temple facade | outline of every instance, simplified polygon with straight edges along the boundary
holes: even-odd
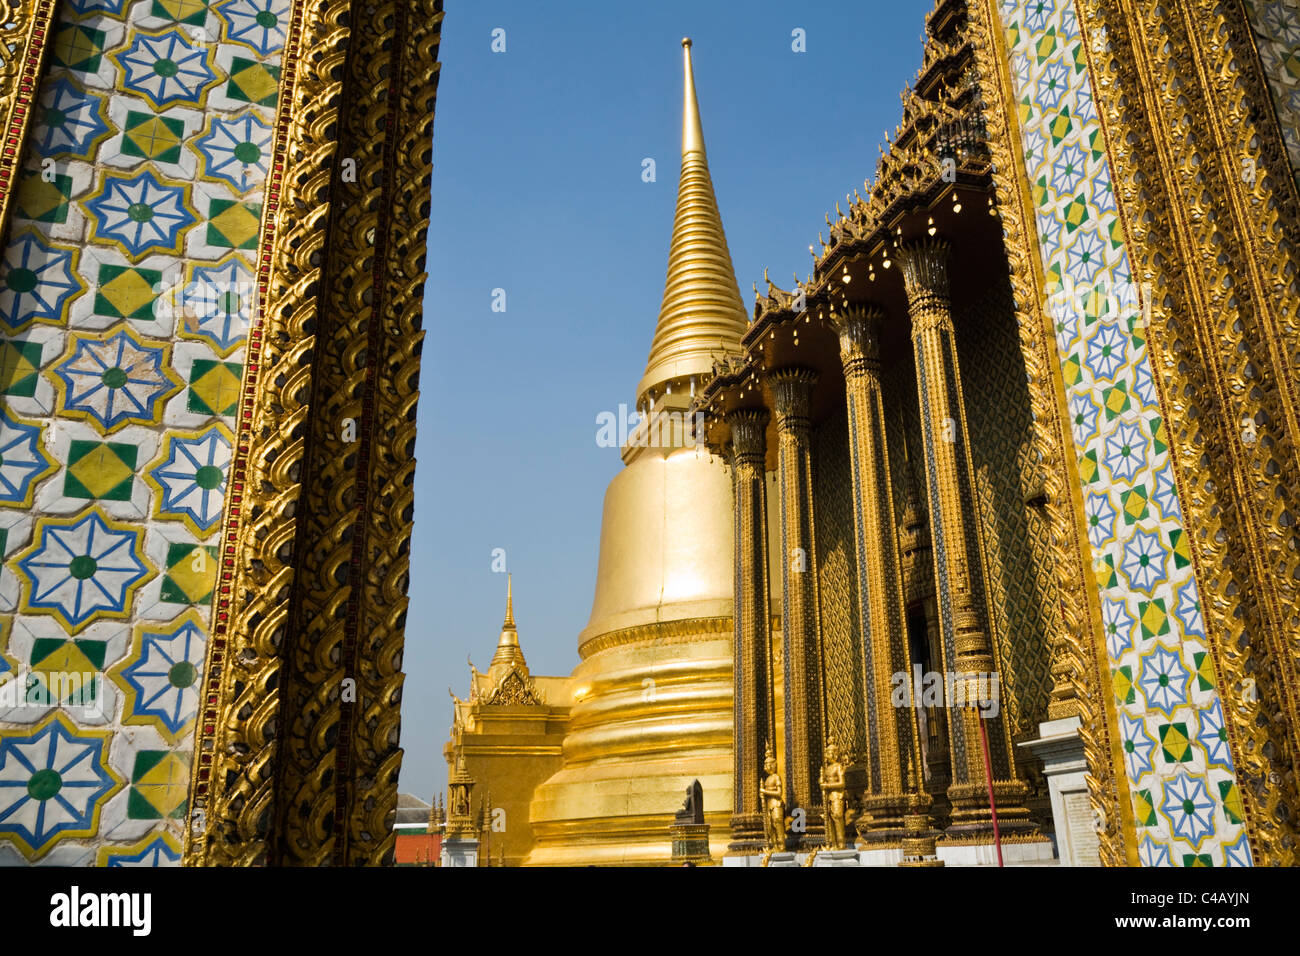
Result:
[[[807,276],[741,300],[712,186],[687,42],[681,172],[663,299],[635,401],[643,416],[605,497],[595,597],[571,676],[531,676],[509,608],[491,664],[453,704],[449,790],[429,819],[444,865],[655,864],[683,857],[749,865],[1062,863],[1145,866],[1295,865],[1299,739],[1300,335],[1300,13],[1294,0],[935,0],[915,75],[875,170],[826,215]],[[33,0],[0,6],[0,865],[361,865],[393,862],[424,275],[442,0],[397,0],[372,17],[347,0]]]

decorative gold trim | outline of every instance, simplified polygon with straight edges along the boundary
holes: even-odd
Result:
[[[347,0],[300,0],[291,14],[284,56],[271,176],[266,195],[259,259],[259,318],[252,326],[222,541],[222,556],[197,739],[191,825],[186,850],[187,864],[351,864],[385,862],[392,854],[391,822],[401,750],[397,747],[408,545],[412,519],[414,416],[421,340],[420,323],[441,0],[391,0],[362,18]],[[355,163],[356,181],[340,176],[344,157]],[[357,441],[346,445],[344,418],[352,418]]]
[[[584,642],[579,649],[580,659],[585,660],[596,653],[618,646],[653,640],[663,643],[685,643],[704,638],[711,639],[720,636],[730,637],[733,629],[733,617],[721,617],[699,618],[647,623],[612,631]]]
[[[16,187],[16,174],[23,155],[34,112],[34,106],[56,23],[56,0],[0,0],[0,127],[3,137],[0,141],[0,235],[7,234],[9,206]]]
[[[1244,811],[1253,860],[1258,866],[1296,864],[1295,808],[1300,807],[1295,770],[1300,744],[1300,718],[1296,703],[1300,637],[1296,577],[1300,575],[1300,532],[1296,524],[1300,476],[1295,357],[1300,349],[1295,262],[1284,250],[1296,246],[1300,212],[1290,168],[1275,125],[1255,119],[1273,107],[1240,3],[1192,0],[1170,5],[1132,0],[1080,0],[1086,23],[1104,52],[1088,51],[1102,125],[1110,145],[1114,181],[1135,279],[1152,283],[1148,345],[1162,408],[1167,416],[1172,461]],[[1259,175],[1249,184],[1241,174],[1243,156],[1253,159]]]

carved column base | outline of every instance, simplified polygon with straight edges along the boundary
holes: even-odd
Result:
[[[937,857],[936,840],[939,834],[934,828],[928,813],[928,797],[921,793],[914,793],[909,796],[908,812],[905,817],[905,835],[901,842],[902,850],[902,859],[898,865],[902,867],[944,867],[944,862]]]
[[[950,844],[981,844],[993,842],[993,828],[986,783],[953,785],[949,788],[948,795],[952,808],[951,822],[943,834],[942,842]],[[1029,790],[1021,780],[995,781],[993,786],[1000,838],[1004,842],[1050,842],[1048,837],[1044,836],[1024,804]]]
[[[863,815],[857,820],[857,832],[861,842],[875,849],[883,845],[896,846],[906,833],[905,818],[908,812],[909,796],[904,792],[880,794],[864,794],[862,798]]]
[[[756,814],[739,814],[731,816],[730,825],[732,836],[727,849],[727,855],[739,855],[743,856],[761,854],[766,848],[763,816]]]

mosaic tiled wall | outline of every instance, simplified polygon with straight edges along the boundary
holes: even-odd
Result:
[[[164,865],[177,863],[188,788],[191,738],[204,653],[233,419],[253,301],[252,273],[289,0],[64,0],[0,266],[0,621],[0,864],[36,861],[70,865]]]
[[[1132,795],[1140,861],[1146,866],[1250,866],[1250,856],[1216,680],[1205,639],[1198,592],[1175,486],[1163,420],[1145,346],[1144,330],[1115,201],[1101,125],[1093,102],[1083,38],[1073,0],[1000,0],[1024,152],[1048,294],[1063,290],[1050,304],[1080,472],[1089,540],[1097,573],[1121,747]]]
[[[1294,0],[1243,0],[1255,37],[1256,45],[1267,76],[1292,168],[1300,184],[1300,5]]]

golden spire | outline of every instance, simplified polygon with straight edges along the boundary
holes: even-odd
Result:
[[[515,624],[513,616],[512,599],[512,575],[508,573],[507,606],[503,629],[515,629]]]
[[[684,51],[684,87],[682,153],[684,158],[688,153],[698,152],[703,157],[705,149],[697,96],[695,88],[690,52],[692,41],[688,38],[683,38],[682,43]]]
[[[490,668],[495,668],[500,664],[511,666],[516,664],[524,665],[525,661],[519,643],[516,625],[513,615],[512,592],[512,576],[508,575],[506,615],[496,651],[490,663]]]
[[[652,390],[658,396],[673,382],[712,371],[714,357],[721,351],[738,352],[747,323],[708,168],[691,59],[691,40],[683,39],[684,89],[681,174],[662,305],[644,376],[636,387],[638,407]]]

